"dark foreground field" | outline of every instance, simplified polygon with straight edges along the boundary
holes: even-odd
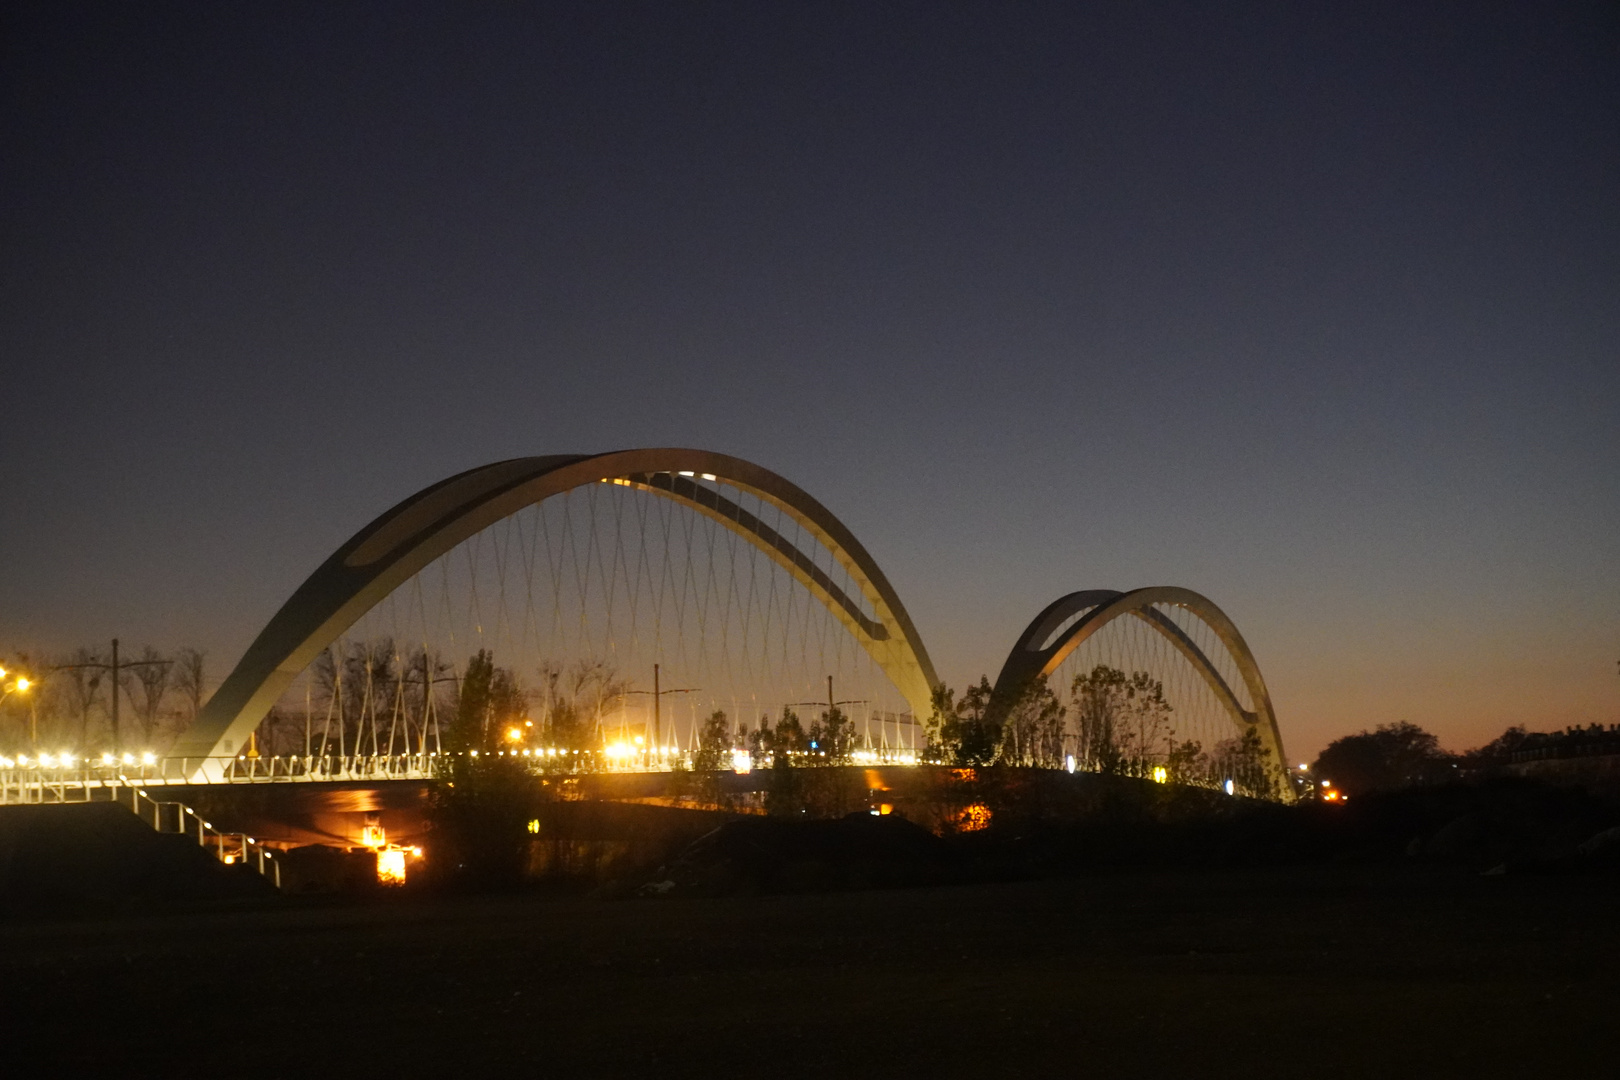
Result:
[[[0,1061],[67,1075],[355,1076],[997,1076],[1074,1074],[1104,1077],[1620,1076],[1620,886],[1613,877],[1480,877],[1450,869],[1320,866],[1305,869],[1159,874],[1116,872],[1088,879],[807,895],[613,901],[516,896],[476,899],[389,898],[375,901],[0,924]]]

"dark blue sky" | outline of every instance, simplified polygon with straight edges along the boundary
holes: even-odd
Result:
[[[995,672],[1016,631],[1047,601],[1070,588],[1181,584],[1206,592],[1232,614],[1256,650],[1296,757],[1361,726],[1408,718],[1465,747],[1516,721],[1540,728],[1620,718],[1620,16],[1598,2],[1477,5],[998,4],[632,5],[8,5],[2,23],[0,137],[0,649],[60,649],[105,638],[207,647],[220,676],[267,617],[329,551],[386,505],[444,475],[499,457],[651,445],[707,446],[755,460],[797,481],[844,518],[885,566],[951,683]]]

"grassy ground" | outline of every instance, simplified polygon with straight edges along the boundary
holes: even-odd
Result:
[[[812,895],[621,901],[549,898],[422,898],[21,923],[0,926],[0,1061],[171,1076],[467,1075],[657,1076],[985,1076],[1082,1074],[1105,1077],[1620,1076],[1620,932],[1615,878],[1483,878],[1451,870],[1321,867],[1236,873],[1114,873],[1078,880]]]

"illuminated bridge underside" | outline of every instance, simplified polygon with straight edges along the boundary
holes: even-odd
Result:
[[[885,576],[849,530],[821,504],[789,481],[757,465],[721,454],[689,449],[640,449],[601,454],[534,457],[498,462],[451,477],[404,500],[358,532],[309,577],[262,631],[171,753],[183,757],[229,757],[237,752],[287,688],[320,653],[402,583],[473,535],[530,505],[589,484],[612,483],[654,493],[710,517],[757,547],[816,597],[868,653],[919,716],[926,715],[936,674],[913,624]],[[697,478],[721,481],[777,507],[827,548],[858,588],[872,614],[830,579],[809,554],[724,495],[697,482]]]
[[[1254,727],[1274,763],[1285,763],[1281,738],[1269,694],[1252,653],[1233,622],[1213,602],[1193,591],[1175,587],[1149,587],[1130,591],[1088,590],[1068,594],[1047,607],[1029,625],[1008,656],[993,691],[990,713],[996,720],[1005,716],[1017,699],[1034,680],[1050,676],[1073,651],[1115,619],[1128,615],[1141,620],[1165,637],[1202,678],[1230,716],[1238,732]],[[1155,604],[1185,607],[1210,627],[1231,655],[1256,710],[1244,710],[1239,699],[1210,658],[1175,622],[1153,608]],[[1058,633],[1073,618],[1072,624]]]

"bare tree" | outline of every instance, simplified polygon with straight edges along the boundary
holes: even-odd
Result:
[[[313,665],[315,679],[327,707],[327,719],[322,726],[322,753],[336,752],[341,755],[360,752],[368,716],[373,706],[373,679],[379,647],[371,643],[341,640],[322,652]]]
[[[1162,684],[1145,671],[1126,672],[1101,664],[1089,671],[1075,675],[1071,689],[1071,704],[1078,723],[1079,764],[1085,770],[1149,777],[1175,747],[1170,718],[1172,708],[1164,698]]]
[[[78,721],[78,740],[80,753],[89,753],[88,714],[97,697],[102,677],[97,670],[101,662],[99,654],[85,647],[81,647],[56,666],[61,675],[61,685],[65,687],[69,704]]]
[[[570,741],[600,739],[603,717],[617,710],[629,688],[628,681],[618,676],[617,669],[607,661],[582,658],[566,668],[554,661],[542,660],[538,667],[544,689],[543,713],[552,725],[567,730]]]
[[[333,647],[329,646],[321,652],[311,666],[312,676],[319,691],[320,700],[325,702],[326,714],[323,722],[319,753],[323,755],[330,753],[332,720],[336,720],[338,729],[339,753],[346,752],[345,723],[344,713],[347,707],[344,697],[344,666],[334,652]]]
[[[1280,768],[1270,760],[1270,751],[1262,744],[1256,725],[1247,726],[1240,737],[1221,741],[1216,744],[1211,755],[1213,767],[1233,786],[1228,791],[1260,798],[1274,798],[1280,781]]]
[[[129,673],[122,676],[124,687],[134,704],[144,746],[151,747],[158,725],[161,705],[171,684],[170,672],[171,662],[162,658],[156,649],[147,644],[143,650],[139,661],[131,665]]]
[[[398,718],[396,709],[399,704],[400,675],[397,664],[399,658],[394,639],[389,635],[372,642],[364,643],[359,648],[364,680],[364,702],[366,715],[361,718],[361,738],[363,738],[368,716],[370,725],[370,753],[380,753],[379,714],[386,714],[390,720],[392,737],[392,725]]]
[[[182,648],[177,653],[171,678],[174,688],[180,692],[187,705],[187,713],[185,721],[187,725],[195,721],[206,696],[205,669],[205,653],[193,648]]]
[[[401,676],[401,697],[404,705],[405,735],[403,746],[406,752],[427,753],[430,733],[437,736],[438,715],[448,709],[435,686],[440,684],[455,685],[454,667],[437,653],[417,646],[407,657]],[[448,708],[453,713],[453,699]],[[394,749],[391,736],[390,753]]]
[[[570,671],[575,706],[583,712],[588,709],[592,717],[593,727],[599,732],[604,714],[614,708],[629,688],[628,681],[618,677],[616,668],[608,661],[580,659]]]
[[[1121,704],[1121,746],[1132,772],[1139,776],[1153,776],[1153,769],[1161,764],[1173,746],[1174,731],[1170,723],[1172,708],[1164,697],[1162,683],[1144,671],[1134,671],[1124,685],[1124,698]]]
[[[296,752],[298,738],[303,728],[297,717],[277,707],[271,707],[256,732],[258,752],[267,757]]]
[[[1082,770],[1116,774],[1124,771],[1124,756],[1121,749],[1121,700],[1126,679],[1123,672],[1106,665],[1097,665],[1089,672],[1079,673],[1074,677],[1071,688],[1071,706],[1078,725],[1078,760]]]
[[[54,665],[45,664],[38,668],[40,682],[38,686],[30,690],[24,731],[29,735],[30,745],[45,748],[62,745],[64,740],[70,744],[79,725],[80,710],[76,690],[68,674],[55,669]]]

